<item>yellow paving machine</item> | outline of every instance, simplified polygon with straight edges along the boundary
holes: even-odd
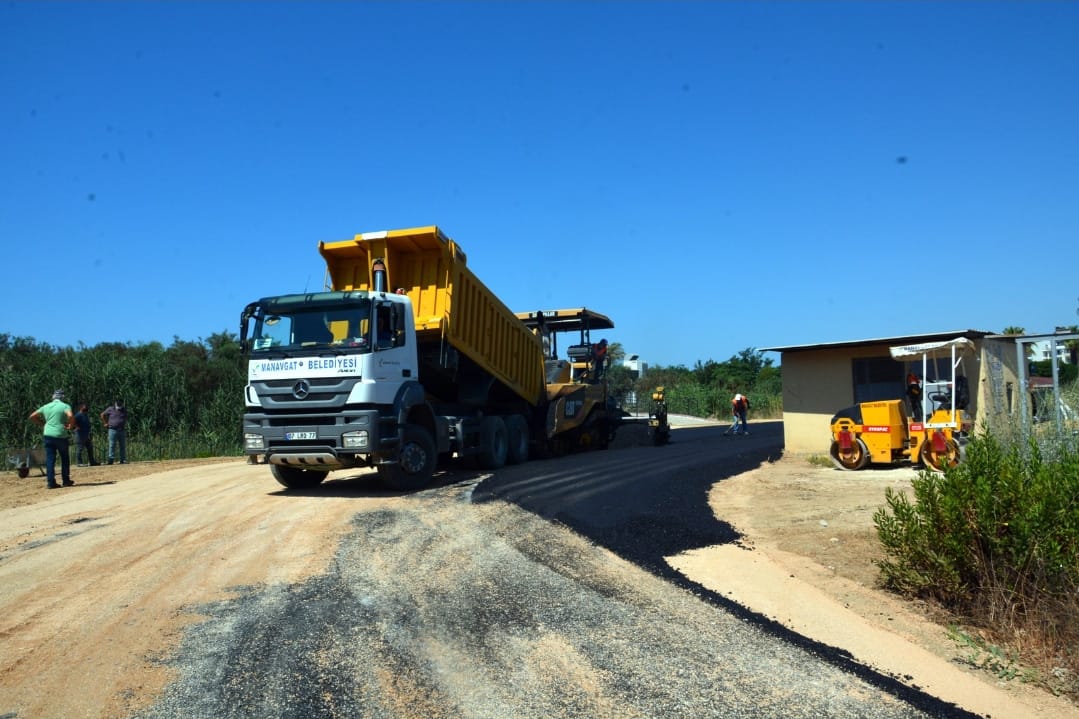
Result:
[[[937,471],[956,466],[962,459],[966,437],[971,429],[971,419],[965,410],[969,402],[969,388],[965,374],[959,373],[964,355],[973,352],[973,342],[961,337],[953,340],[889,348],[892,358],[912,365],[908,380],[907,399],[889,399],[863,402],[838,412],[832,417],[830,457],[837,468],[856,471],[871,463],[885,464],[914,463]],[[920,380],[936,372],[939,364],[949,359],[948,379]],[[919,358],[921,366],[920,378],[916,373]]]
[[[608,393],[606,339],[593,340],[592,331],[614,329],[614,323],[609,317],[586,308],[575,308],[516,313],[517,318],[539,338],[543,347],[547,405],[546,440],[546,453],[557,455],[590,448],[605,449],[613,438],[620,419],[620,414]],[[566,346],[566,359],[559,358],[558,335],[569,335],[573,344]]]

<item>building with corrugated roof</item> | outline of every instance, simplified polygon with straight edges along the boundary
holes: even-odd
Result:
[[[960,337],[971,340],[975,350],[957,361],[956,374],[967,377],[970,399],[967,410],[978,428],[998,420],[1010,422],[1031,410],[1025,363],[1020,361],[1027,338],[968,329],[946,332],[811,344],[765,347],[759,351],[780,353],[782,370],[785,454],[806,456],[827,454],[831,443],[831,420],[837,411],[862,402],[906,397],[906,375],[913,372],[921,381],[950,380],[952,359],[946,353],[923,365],[921,359],[893,360],[890,347],[947,341]]]

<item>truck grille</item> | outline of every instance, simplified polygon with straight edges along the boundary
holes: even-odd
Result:
[[[313,378],[304,380],[312,387],[325,387],[332,388],[343,383],[341,379],[331,377],[327,378]],[[297,381],[296,379],[287,379],[285,380],[269,380],[256,383],[270,389],[291,389]],[[352,383],[349,383],[350,388]]]
[[[358,380],[354,378],[313,378],[258,381],[250,384],[258,395],[265,411],[275,410],[309,412],[319,410],[333,410],[343,408],[352,389]]]

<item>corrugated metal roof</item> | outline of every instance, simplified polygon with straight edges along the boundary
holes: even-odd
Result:
[[[969,339],[977,339],[996,334],[991,332],[969,329],[927,334],[897,336],[823,343],[757,348],[762,352],[794,352],[885,344],[890,345],[904,345],[949,340],[958,337],[965,337]]]

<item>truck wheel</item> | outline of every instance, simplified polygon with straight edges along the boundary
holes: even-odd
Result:
[[[300,469],[296,467],[274,464],[271,468],[272,475],[280,484],[289,489],[309,489],[317,486],[326,478],[326,472]]]
[[[508,443],[506,459],[508,464],[519,464],[527,461],[529,457],[530,436],[527,422],[522,415],[512,415],[506,418],[506,425],[508,436]]]
[[[931,437],[923,442],[920,454],[921,461],[926,467],[938,472],[942,472],[947,468],[956,467],[962,459],[962,452],[958,444],[952,439],[946,440],[946,449],[942,452],[937,452],[933,449]]]
[[[846,450],[842,449],[838,441],[833,441],[830,451],[830,455],[833,463],[837,468],[845,470],[857,470],[861,469],[868,463],[870,455],[866,446],[860,438],[854,441],[849,449]]]
[[[421,426],[409,424],[404,427],[398,463],[378,465],[377,469],[380,482],[387,488],[398,491],[411,491],[419,489],[429,484],[437,465],[438,458],[437,447],[431,434]]]
[[[481,420],[479,447],[476,457],[481,469],[497,469],[503,467],[506,461],[508,449],[508,434],[505,422],[498,416],[487,416]]]

